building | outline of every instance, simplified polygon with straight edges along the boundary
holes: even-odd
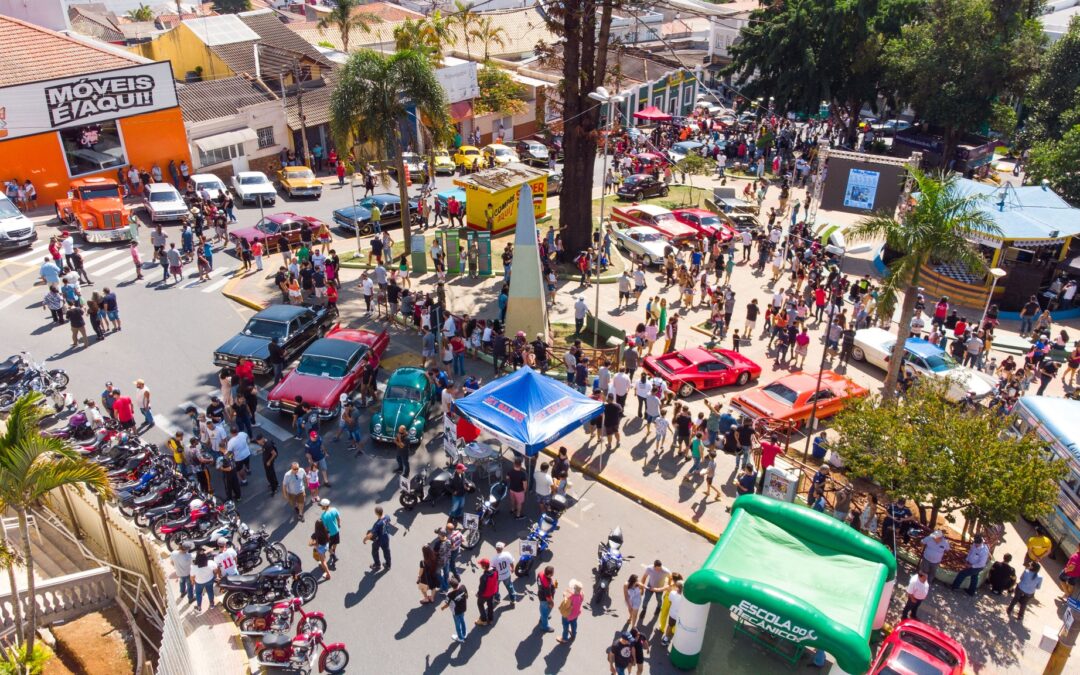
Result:
[[[709,52],[709,63],[715,65],[724,65],[732,61],[731,47],[735,45],[740,39],[742,29],[749,24],[751,12],[759,6],[757,0],[736,0],[736,2],[712,6],[713,15],[709,17],[710,21]]]
[[[1044,13],[1038,18],[1046,35],[1051,43],[1057,41],[1067,32],[1071,20],[1080,15],[1080,0],[1051,0],[1045,4],[1043,9]]]
[[[632,44],[660,40],[664,19],[662,14],[656,11],[627,9],[620,9],[612,14],[610,33],[610,43]]]
[[[0,71],[0,163],[5,179],[32,180],[44,205],[66,194],[71,177],[116,176],[117,170],[132,165],[149,170],[156,163],[164,171],[169,161],[191,161],[170,64],[139,57],[125,50],[85,38],[65,35],[16,19],[0,16],[0,44],[4,45],[4,66]]]

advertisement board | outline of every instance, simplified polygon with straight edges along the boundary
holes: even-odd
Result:
[[[507,188],[494,192],[469,184],[462,185],[466,191],[466,219],[468,227],[483,231],[487,229],[484,213],[489,204],[493,206],[494,214],[493,234],[498,234],[515,229],[517,221],[521,182]],[[544,176],[528,181],[533,194],[533,210],[535,217],[539,219],[546,215],[546,204],[547,176]]]
[[[860,214],[877,213],[893,213],[897,207],[906,176],[906,169],[901,165],[876,162],[871,159],[855,160],[845,157],[834,156],[829,158],[820,205],[820,211],[841,211]]]

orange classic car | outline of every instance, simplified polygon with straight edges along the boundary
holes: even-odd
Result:
[[[818,373],[799,372],[784,376],[768,384],[741,393],[732,398],[732,407],[755,420],[762,419],[793,424],[797,428],[807,424],[816,403],[816,419],[824,419],[841,412],[850,399],[866,397],[870,391],[846,377],[835,372],[826,370],[822,372],[820,390],[817,386]]]

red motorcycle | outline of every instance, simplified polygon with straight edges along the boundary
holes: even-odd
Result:
[[[257,643],[255,651],[259,666],[269,668],[283,668],[307,673],[311,671],[315,657],[315,644],[323,648],[318,660],[319,672],[327,672],[333,675],[344,672],[349,661],[349,655],[343,643],[324,643],[322,631],[315,630],[309,633],[302,633],[293,638],[279,633],[268,633]]]
[[[296,635],[315,632],[326,633],[327,623],[322,612],[308,612],[303,609],[303,600],[298,597],[272,604],[249,604],[235,617],[242,635],[260,636],[266,633],[287,633],[291,629],[294,618],[299,617],[296,627]]]

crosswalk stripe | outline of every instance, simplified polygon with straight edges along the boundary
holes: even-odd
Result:
[[[5,308],[23,298],[25,296],[13,294],[6,298],[0,301],[0,310]]]
[[[256,420],[260,426],[255,428],[265,431],[278,440],[283,442],[292,438],[293,434],[284,428],[260,414],[256,412]]]
[[[113,262],[106,266],[94,271],[95,275],[102,275],[125,265],[134,265],[129,259],[122,259]],[[132,274],[134,274],[134,270],[132,269]]]
[[[96,252],[92,255],[88,255],[84,253],[84,268],[89,269],[119,255],[127,253],[127,250],[123,249],[112,249],[106,251]]]
[[[196,271],[193,281],[185,285],[184,288],[193,288],[208,283],[207,281],[203,281],[198,278],[198,274]],[[211,279],[223,273],[228,273],[231,269],[222,267],[218,267],[210,271],[208,275]]]
[[[33,248],[33,249],[28,252],[3,260],[9,262],[27,262],[36,256],[43,256],[47,251],[48,247],[47,243]]]
[[[132,262],[131,266],[125,271],[115,275],[113,279],[118,281],[122,281],[132,277],[136,276],[137,272],[134,266],[134,263]]]
[[[232,278],[233,274],[228,274],[201,289],[203,293],[211,293],[215,292],[226,285]]]

